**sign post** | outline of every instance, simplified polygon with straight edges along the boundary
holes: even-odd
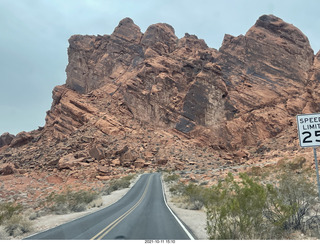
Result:
[[[318,163],[317,158],[316,147],[313,147],[314,155],[315,162],[316,168],[317,178],[318,190],[319,200],[320,198],[320,183],[319,176]]]
[[[301,115],[297,115],[297,119],[298,131],[300,146],[303,147],[313,147],[314,157],[316,169],[317,178],[318,192],[318,196],[320,200],[320,183],[318,165],[317,155],[316,148],[318,146],[320,146],[320,114],[303,114]]]

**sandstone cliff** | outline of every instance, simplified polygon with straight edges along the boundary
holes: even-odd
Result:
[[[130,18],[122,19],[111,35],[97,36],[74,35],[69,39],[67,75],[66,85],[54,87],[52,107],[47,113],[45,127],[28,133],[24,132],[16,136],[2,135],[0,143],[0,167],[11,167],[13,172],[25,172],[31,169],[67,174],[77,178],[108,179],[144,168],[155,169],[159,167],[202,174],[210,180],[218,168],[227,163],[244,163],[253,158],[262,158],[265,152],[298,151],[295,115],[301,113],[318,112],[320,103],[318,89],[318,81],[320,77],[320,54],[314,55],[307,38],[299,29],[272,15],[263,15],[245,34],[237,37],[226,35],[219,50],[208,47],[204,40],[189,34],[179,39],[170,25],[162,23],[151,25],[143,34]]]
[[[259,18],[254,26],[243,36],[234,37],[226,35],[219,51],[208,47],[204,41],[188,34],[179,40],[175,35],[173,28],[166,24],[151,25],[143,35],[131,19],[123,19],[112,35],[101,37],[74,36],[70,38],[69,63],[67,70],[67,87],[84,94],[104,86],[112,87],[110,93],[119,97],[135,119],[166,128],[172,128],[194,137],[206,137],[205,141],[216,148],[238,149],[244,146],[260,144],[267,138],[275,137],[291,124],[292,116],[304,111],[313,112],[317,105],[312,103],[318,99],[307,99],[313,97],[307,89],[318,72],[317,62],[306,36],[297,28],[272,15],[264,15]]]

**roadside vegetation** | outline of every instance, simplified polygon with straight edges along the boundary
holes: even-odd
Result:
[[[73,190],[69,188],[61,192],[52,192],[44,199],[40,201],[37,210],[29,209],[25,209],[21,204],[12,202],[0,202],[0,240],[14,238],[28,232],[32,231],[32,221],[39,217],[51,214],[61,215],[76,212],[81,212],[93,207],[101,207],[103,204],[102,196],[111,194],[114,191],[129,187],[132,181],[136,176],[136,174],[132,174],[121,178],[108,181],[105,182],[103,189],[89,190]]]
[[[9,236],[17,236],[28,232],[32,230],[32,226],[30,222],[23,214],[23,209],[22,205],[13,203],[11,202],[7,202],[9,203],[0,203],[0,239],[5,239]]]
[[[95,200],[98,199],[99,195],[97,192],[93,191],[87,191],[85,190],[73,191],[69,189],[65,191],[60,193],[58,193],[52,192],[46,199],[43,204],[44,204],[44,208],[50,213],[59,214],[65,214],[73,212],[78,212],[85,211],[90,203],[91,203]]]
[[[112,180],[107,183],[103,189],[102,192],[103,195],[108,195],[112,193],[114,191],[122,189],[127,188],[129,187],[132,181],[136,176],[136,174],[132,174],[121,178]]]
[[[79,212],[84,211],[89,208],[102,206],[103,203],[102,196],[111,194],[114,191],[130,187],[131,181],[136,175],[129,175],[118,179],[115,179],[105,182],[105,186],[101,189],[97,190],[81,190],[75,191],[68,189],[66,191],[59,193],[54,192],[49,195],[43,203],[42,209],[44,209],[50,213],[59,214],[65,214],[73,212]]]
[[[229,174],[225,178],[215,185],[209,187],[192,183],[184,184],[179,181],[179,176],[174,174],[169,174],[164,176],[164,181],[170,183],[170,191],[183,204],[179,207],[184,207],[190,209],[205,209],[207,217],[207,225],[206,229],[209,239],[229,239],[233,240],[242,239],[294,239],[298,236],[308,238],[320,239],[320,205],[317,196],[316,184],[313,181],[315,176],[311,174],[310,168],[302,167],[306,160],[301,157],[292,160],[286,159],[280,160],[275,168],[253,168],[247,173],[240,173],[236,175]]]

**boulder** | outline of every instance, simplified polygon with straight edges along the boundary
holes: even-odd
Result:
[[[12,139],[10,146],[13,147],[19,147],[26,144],[32,140],[33,138],[33,136],[29,133],[24,131],[19,133],[18,133],[15,138]]]
[[[137,158],[137,157],[133,151],[130,150],[126,152],[120,156],[120,161],[121,165],[125,167],[129,167]]]
[[[176,35],[173,27],[167,24],[161,23],[157,23],[159,24],[155,24],[148,27],[141,40],[141,44],[145,46],[150,47],[154,50],[160,54],[165,53],[169,53],[174,51],[177,44],[178,39]]]
[[[66,169],[72,169],[76,166],[80,166],[83,159],[83,158],[76,159],[73,154],[68,154],[68,155],[61,157],[58,162],[58,166],[57,164],[59,170]]]
[[[133,164],[136,169],[140,169],[145,167],[146,165],[146,161],[144,159],[140,158],[136,159],[138,160],[135,160]]]
[[[100,176],[107,176],[111,175],[112,172],[111,171],[109,167],[105,166],[99,166],[98,168],[98,172]]]
[[[97,160],[99,160],[104,159],[106,155],[105,154],[103,147],[96,145],[94,145],[89,151],[89,155]]]
[[[121,165],[120,159],[118,158],[112,160],[110,165],[114,167],[117,167]]]
[[[0,137],[0,147],[2,147],[6,145],[10,145],[10,144],[15,137],[15,136],[7,132],[5,133],[3,133]]]
[[[110,180],[114,178],[111,176],[103,176],[99,175],[95,177],[100,180]]]
[[[160,166],[163,166],[167,164],[168,162],[168,160],[166,159],[160,159],[156,161],[156,164]]]
[[[15,173],[15,169],[14,165],[9,163],[10,164],[5,164],[1,166],[0,171],[0,175],[8,175],[13,174]]]

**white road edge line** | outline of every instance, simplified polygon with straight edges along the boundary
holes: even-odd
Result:
[[[164,191],[164,187],[162,178],[162,174],[160,177],[162,190],[164,201],[167,207],[171,213],[177,221],[188,236],[190,239],[191,240],[195,240],[191,233],[190,233],[179,219],[174,213],[171,209],[167,203],[166,197]]]

